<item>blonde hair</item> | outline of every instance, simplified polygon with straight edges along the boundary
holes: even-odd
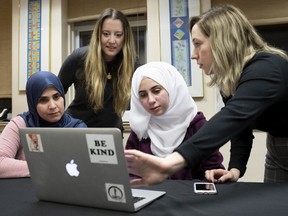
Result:
[[[253,57],[255,53],[262,52],[267,52],[277,54],[287,59],[287,56],[285,52],[269,45],[261,38],[252,25],[244,15],[241,10],[231,5],[224,5],[212,8],[202,15],[197,17],[192,17],[190,21],[190,32],[195,24],[198,25],[204,35],[208,37],[211,45],[213,59],[211,79],[209,86],[217,85],[224,96],[229,96],[234,94],[237,86],[244,66],[247,61]]]
[[[107,74],[105,62],[102,55],[101,44],[101,40],[102,28],[104,21],[108,18],[116,19],[122,22],[124,33],[124,40],[122,50],[118,54],[115,62],[117,70],[116,78],[113,73],[113,105],[116,113],[120,116],[123,114],[127,107],[130,97],[132,75],[134,71],[134,67],[136,58],[135,47],[132,30],[126,17],[123,13],[113,8],[107,8],[102,13],[95,25],[91,38],[87,55],[85,61],[85,73],[84,77],[86,85],[86,90],[89,102],[94,111],[98,111],[104,109],[104,90],[107,80]]]

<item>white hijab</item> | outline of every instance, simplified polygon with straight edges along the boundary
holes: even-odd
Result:
[[[188,127],[190,123],[197,113],[197,108],[195,103],[188,90],[187,85],[182,76],[176,68],[170,64],[163,62],[150,62],[138,68],[135,72],[132,79],[130,122],[130,127],[136,134],[139,140],[149,137],[151,140],[151,149],[154,155],[164,157],[168,154],[172,153],[174,149],[182,143]],[[141,82],[144,78],[151,78],[165,88],[169,95],[169,105],[167,110],[162,116],[155,116],[146,111],[139,100],[139,89]]]

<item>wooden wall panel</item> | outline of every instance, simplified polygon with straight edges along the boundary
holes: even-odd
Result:
[[[234,5],[240,8],[251,22],[255,24],[261,24],[261,22],[263,22],[262,24],[270,24],[274,22],[274,24],[279,23],[288,23],[288,1],[286,0],[278,0],[274,1],[268,0],[211,0],[211,6],[213,6],[226,3]]]
[[[87,17],[91,16],[98,15],[102,12],[102,10],[108,7],[113,7],[117,9],[122,11],[126,11],[133,10],[139,8],[146,8],[146,0],[93,0],[69,0],[67,1],[68,13],[67,18],[68,20],[75,19],[81,17]]]
[[[0,98],[5,98],[9,97],[10,98],[12,94],[12,1],[10,0],[1,0],[0,3],[1,4],[0,11],[0,32],[1,30],[0,37]]]

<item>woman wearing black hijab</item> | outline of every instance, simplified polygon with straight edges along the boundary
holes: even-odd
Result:
[[[73,118],[65,112],[65,96],[62,84],[61,83],[57,76],[50,72],[39,72],[32,75],[28,80],[26,84],[26,94],[28,107],[28,111],[13,118],[11,120],[6,126],[2,132],[0,138],[0,178],[26,177],[30,176],[29,172],[19,135],[19,128],[28,127],[87,127],[85,123],[81,120]]]

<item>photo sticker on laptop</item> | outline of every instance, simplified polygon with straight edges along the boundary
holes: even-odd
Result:
[[[29,151],[34,152],[43,152],[43,147],[40,135],[38,134],[37,134],[30,133],[26,134],[27,143],[28,145]]]
[[[90,158],[91,163],[95,163],[114,164],[118,164],[114,140],[113,135],[109,134],[105,134],[101,135],[97,134],[86,134],[87,145],[88,147],[88,151]]]

